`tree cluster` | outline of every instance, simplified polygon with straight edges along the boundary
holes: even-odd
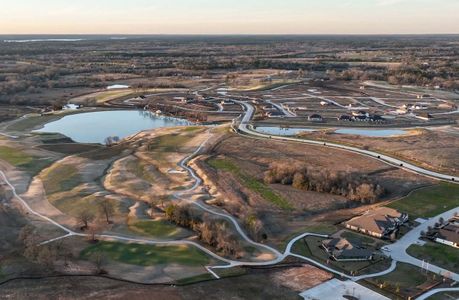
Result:
[[[265,174],[264,181],[269,184],[278,183],[286,185],[290,185],[297,189],[327,193],[343,196],[352,201],[359,201],[363,203],[373,203],[381,197],[385,193],[384,188],[369,178],[361,174],[351,172],[333,171],[309,167],[302,165],[289,165],[277,163],[273,163]]]
[[[205,215],[203,218],[193,213],[189,205],[170,205],[165,208],[165,213],[168,220],[178,225],[195,231],[202,242],[214,248],[225,256],[238,257],[242,251],[240,244],[236,236],[232,233],[224,222],[215,222]]]

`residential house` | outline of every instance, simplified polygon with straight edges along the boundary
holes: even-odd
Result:
[[[373,252],[359,245],[354,244],[350,242],[344,238],[334,238],[322,241],[322,248],[329,254],[331,258],[337,261],[364,261],[373,259]]]
[[[367,116],[365,115],[360,115],[356,116],[353,116],[353,120],[359,122],[365,122],[369,120]]]
[[[309,116],[308,115],[308,120],[310,121],[317,122],[321,122],[323,121],[323,117],[321,115],[317,114],[313,114]]]
[[[457,248],[459,248],[459,217],[455,217],[451,219],[450,219],[447,224],[440,228],[435,238],[435,241],[443,244]]]
[[[338,118],[337,117],[338,121],[352,121],[352,117],[350,115],[346,115],[344,114],[342,116],[341,114]]]
[[[361,111],[354,111],[353,110],[352,115],[356,117],[357,116],[363,116],[368,117],[368,113],[365,111],[359,110]]]
[[[428,121],[434,118],[433,117],[431,114],[427,113],[421,113],[417,115],[416,114],[416,118],[423,120]]]
[[[397,230],[401,225],[408,221],[408,215],[400,212],[394,209],[389,208],[385,207],[380,207],[366,213],[361,216],[356,217],[350,220],[345,223],[346,228],[379,238],[384,238],[390,236],[390,234]]]
[[[385,119],[379,115],[373,114],[375,115],[371,115],[370,114],[369,119],[371,122],[381,123],[385,121]]]

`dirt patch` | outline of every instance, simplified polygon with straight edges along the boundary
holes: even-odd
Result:
[[[311,288],[320,284],[332,278],[334,276],[329,273],[310,265],[305,265],[301,267],[288,269],[276,272],[272,276],[273,280],[278,284],[296,291],[301,292]]]

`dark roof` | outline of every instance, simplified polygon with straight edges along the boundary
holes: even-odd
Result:
[[[340,120],[349,120],[353,118],[349,115],[341,115],[337,118]]]
[[[334,238],[323,241],[323,245],[331,255],[337,259],[342,259],[363,258],[368,258],[372,256],[373,252],[359,245],[353,244],[344,238]]]

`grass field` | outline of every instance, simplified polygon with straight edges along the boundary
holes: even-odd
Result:
[[[415,219],[419,217],[433,217],[441,213],[452,209],[459,206],[459,185],[443,183],[441,184],[415,191],[410,195],[394,202],[387,206],[400,210],[400,211],[409,213],[411,218]]]
[[[293,208],[291,204],[288,201],[277,194],[268,186],[262,182],[240,170],[234,163],[227,159],[210,159],[208,162],[209,165],[215,169],[229,172],[236,176],[245,187],[259,194],[266,200],[270,202],[283,209],[288,210]]]
[[[378,277],[369,279],[368,280],[379,287],[383,287],[384,290],[387,290],[401,296],[402,299],[405,299],[410,296],[412,297],[414,294],[418,294],[421,291],[417,287],[427,283],[427,285],[436,281],[440,280],[439,276],[434,277],[433,273],[424,273],[421,269],[411,265],[403,263],[398,263],[396,269],[392,272],[383,276]]]
[[[5,146],[0,146],[0,159],[4,160],[14,166],[24,170],[32,175],[35,175],[52,162],[50,159],[43,159],[32,156],[20,150]]]
[[[348,231],[344,231],[341,233],[341,237],[345,238],[348,240],[352,243],[368,244],[372,244],[376,242],[376,240],[370,237],[366,236],[356,233]]]
[[[77,186],[82,183],[82,179],[78,172],[78,170],[75,166],[71,165],[61,164],[55,164],[46,170],[41,174],[41,178],[43,182],[43,185],[47,194],[50,195],[54,193],[65,191],[69,191]]]
[[[20,166],[28,164],[32,162],[33,158],[29,155],[17,149],[5,146],[0,146],[0,159],[7,161],[9,163],[14,166]]]
[[[79,156],[90,159],[95,160],[101,160],[112,159],[120,155],[127,149],[125,146],[121,145],[114,145],[116,146],[106,147],[101,147],[92,151],[90,151],[79,154]]]
[[[324,239],[319,237],[314,237],[310,236],[295,243],[292,248],[292,252],[298,254],[309,257],[328,265],[334,269],[349,274],[359,275],[373,273],[387,269],[390,264],[390,259],[378,258],[372,261],[349,261],[345,262],[341,261],[335,261],[330,259],[329,255],[321,246]]]
[[[186,135],[182,134],[167,134],[169,135],[165,135],[157,137],[151,140],[151,141],[148,146],[148,150],[150,151],[161,152],[178,152],[180,146],[181,146],[188,141],[190,137]]]
[[[137,160],[129,161],[126,165],[126,167],[127,171],[131,172],[138,177],[150,183],[154,183],[155,179],[153,175],[147,170],[147,166],[146,162],[136,159]]]
[[[135,221],[128,225],[130,229],[152,237],[160,237],[162,238],[171,237],[178,234],[183,233],[183,229],[182,229],[171,223],[167,221],[143,220]]]
[[[444,268],[451,271],[455,272],[459,272],[459,249],[455,248],[449,246],[431,242],[429,242],[423,246],[413,245],[408,248],[407,253],[414,257],[428,262]]]
[[[49,151],[60,153],[68,155],[76,154],[85,152],[102,148],[102,146],[86,144],[70,143],[59,143],[61,144],[43,145],[39,146],[39,148]]]
[[[142,266],[162,265],[171,264],[178,264],[190,266],[204,266],[210,262],[210,258],[195,247],[187,246],[161,246],[137,244],[128,244],[116,242],[101,242],[89,246],[80,253],[81,258],[88,259],[95,253],[103,253],[108,259],[123,263]]]

